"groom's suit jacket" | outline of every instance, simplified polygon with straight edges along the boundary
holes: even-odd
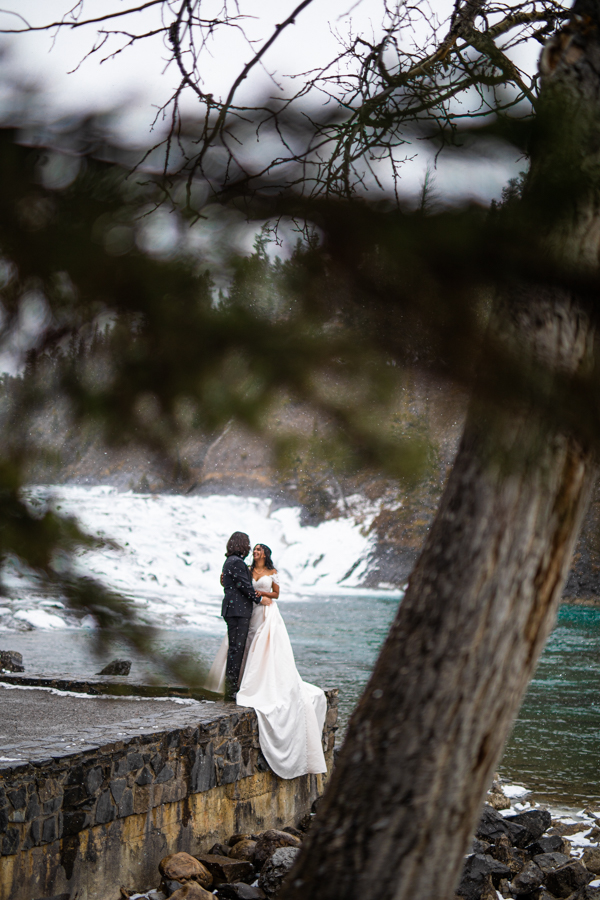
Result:
[[[223,577],[224,597],[221,614],[224,618],[235,617],[250,618],[255,604],[259,603],[261,599],[256,593],[253,587],[249,571],[243,559],[237,555],[231,555],[225,561],[222,571]]]

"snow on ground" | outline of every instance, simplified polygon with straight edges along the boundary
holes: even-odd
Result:
[[[358,517],[341,518],[312,526],[300,526],[300,508],[281,507],[273,510],[270,499],[218,496],[142,495],[106,487],[60,486],[32,491],[32,497],[52,496],[58,512],[77,516],[83,528],[95,536],[115,540],[120,549],[106,548],[83,552],[78,559],[79,572],[97,577],[135,602],[141,618],[164,627],[194,626],[213,631],[221,630],[219,617],[222,594],[219,581],[226,542],[232,531],[247,531],[253,544],[260,541],[271,547],[281,581],[282,599],[310,594],[345,593],[358,586],[364,575],[373,539],[366,531],[376,512],[370,510]],[[57,628],[80,625],[63,610],[60,600],[39,596],[17,571],[9,581],[9,599],[3,599],[0,609],[0,630],[20,627]]]

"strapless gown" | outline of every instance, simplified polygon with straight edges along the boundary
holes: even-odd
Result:
[[[255,708],[259,726],[259,739],[262,752],[271,768],[278,776],[287,779],[310,773],[326,773],[326,766],[322,744],[322,736],[327,706],[324,692],[319,688],[302,680],[296,668],[293,652],[286,627],[275,600],[270,606],[256,605],[252,614],[242,669],[241,685],[237,695],[237,705]],[[228,642],[225,636],[206,680],[206,689],[224,694],[225,675]],[[271,591],[275,578],[265,575],[253,583],[257,590]]]

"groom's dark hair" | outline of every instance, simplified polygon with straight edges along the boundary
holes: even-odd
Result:
[[[250,540],[248,534],[241,532],[234,532],[228,540],[226,550],[226,556],[237,555],[241,556],[242,558],[246,556],[250,549]]]

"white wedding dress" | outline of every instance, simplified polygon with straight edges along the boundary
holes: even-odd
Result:
[[[302,680],[297,670],[287,630],[275,601],[269,606],[257,604],[252,613],[242,670],[241,684],[237,696],[237,705],[255,708],[259,726],[259,739],[262,752],[270,767],[278,776],[287,779],[310,773],[326,773],[326,766],[322,744],[322,734],[325,720],[327,704],[324,692],[319,688]],[[224,693],[228,641],[226,635],[219,649],[205,684],[206,688],[217,693]],[[258,590],[271,591],[276,576],[264,575],[252,584]]]

